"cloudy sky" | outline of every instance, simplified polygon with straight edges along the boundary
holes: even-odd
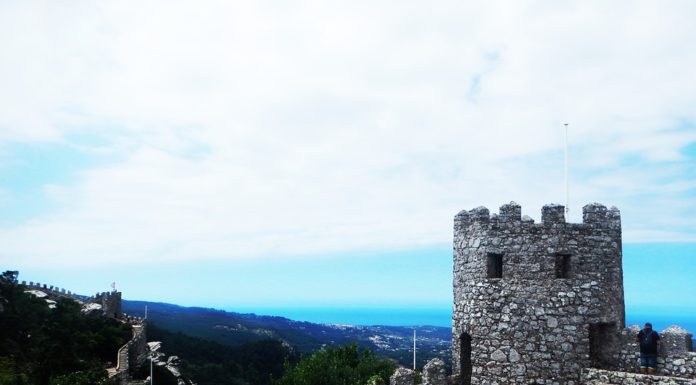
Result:
[[[512,199],[522,205],[523,213],[538,220],[543,203],[564,203],[563,166],[563,123],[569,123],[570,163],[570,221],[580,221],[582,204],[595,201],[621,208],[625,244],[651,242],[696,258],[696,28],[696,3],[689,1],[572,2],[556,1],[477,2],[354,1],[238,2],[223,1],[71,2],[6,0],[0,4],[0,265],[20,270],[20,278],[47,281],[88,292],[107,289],[110,282],[119,281],[125,297],[227,306],[273,302],[278,290],[290,290],[288,303],[392,301],[447,304],[450,300],[450,278],[452,218],[459,210],[484,205],[493,210]],[[211,287],[227,293],[208,299]],[[687,273],[696,275],[696,262],[688,262]]]

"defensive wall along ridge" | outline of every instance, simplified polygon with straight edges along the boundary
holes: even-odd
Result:
[[[115,367],[107,369],[110,380],[114,381],[120,385],[138,384],[142,384],[142,381],[132,381],[131,371],[141,362],[146,355],[148,350],[145,330],[145,326],[143,322],[132,323],[133,333],[133,338],[118,350],[117,357],[117,363]]]
[[[144,320],[136,317],[131,317],[122,313],[122,293],[118,291],[100,292],[92,296],[79,295],[68,290],[54,286],[31,281],[30,282],[22,281],[21,284],[26,287],[28,292],[38,296],[49,295],[71,299],[83,304],[83,312],[94,312],[108,318],[113,318],[132,326],[132,338],[118,350],[117,355],[116,366],[107,369],[109,379],[120,385],[129,385],[142,384],[142,381],[132,381],[132,369],[142,362],[148,351]]]
[[[122,310],[122,293],[115,290],[108,292],[99,292],[92,296],[79,295],[63,288],[31,281],[27,283],[25,280],[20,283],[36,295],[37,292],[42,292],[57,297],[61,297],[71,299],[83,304],[83,309],[90,311],[97,311],[110,318],[120,319],[123,317]]]

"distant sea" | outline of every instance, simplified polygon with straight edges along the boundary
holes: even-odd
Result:
[[[226,310],[244,313],[253,313],[261,315],[279,316],[298,321],[305,321],[314,323],[364,325],[407,326],[435,326],[450,327],[452,314],[450,308],[401,307],[397,308],[363,307],[346,307],[342,308],[314,307],[282,308],[277,307],[259,308],[231,308]]]
[[[280,316],[294,320],[328,324],[376,325],[399,326],[415,326],[424,325],[450,327],[452,314],[449,308],[402,307],[396,308],[362,307],[330,308],[326,307],[306,307],[290,308],[268,307],[266,308],[240,308],[226,309],[234,312],[253,313],[260,315]],[[646,322],[651,322],[656,330],[660,331],[672,325],[678,325],[696,334],[696,315],[691,312],[665,311],[647,311],[640,312],[628,310],[626,316],[626,326],[637,324],[641,326]]]
[[[696,314],[692,312],[681,312],[683,313],[659,312],[642,313],[640,312],[627,312],[626,317],[626,325],[629,326],[635,324],[639,325],[641,328],[646,322],[650,322],[655,330],[661,331],[670,326],[677,325],[687,330],[696,336]]]

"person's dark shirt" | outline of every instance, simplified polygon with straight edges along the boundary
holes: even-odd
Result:
[[[657,347],[660,337],[658,333],[652,329],[647,329],[647,328],[640,331],[638,335],[638,339],[640,347],[640,353],[647,354],[657,354]]]

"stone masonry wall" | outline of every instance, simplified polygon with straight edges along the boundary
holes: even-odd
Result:
[[[685,330],[676,326],[672,326],[660,332],[661,340],[661,344],[658,356],[658,361],[657,374],[668,376],[674,376],[696,379],[696,354],[692,350],[691,342],[692,334]],[[639,347],[636,341],[636,336],[640,330],[640,326],[634,325],[630,327],[623,329],[620,334],[620,342],[621,348],[617,350],[614,356],[617,370],[629,372],[636,372],[639,365]]]
[[[419,382],[417,382],[418,378],[413,370],[402,367],[397,368],[394,373],[390,378],[389,385],[450,385],[451,383],[447,375],[444,361],[438,358],[434,358],[424,365]]]
[[[455,217],[454,246],[453,373],[462,384],[529,384],[531,379],[537,384],[578,384],[581,367],[611,367],[612,353],[618,350],[618,331],[624,327],[624,308],[621,251],[621,228],[619,211],[595,203],[583,207],[583,224],[565,223],[563,206],[547,205],[542,208],[542,223],[536,225],[529,217],[522,218],[520,205],[511,203],[501,207],[499,215],[490,216],[488,209],[482,207],[469,211],[462,211]],[[502,273],[500,278],[491,277],[491,270],[495,276],[495,258],[502,258]]]
[[[146,352],[147,347],[146,342],[146,338],[145,325],[141,323],[132,325],[133,335],[131,339],[123,346],[118,350],[117,357],[117,363],[116,367],[108,369],[109,375],[109,379],[114,383],[122,385],[127,384],[131,377],[130,376],[132,367],[137,366],[137,362],[138,357],[143,356]]]
[[[80,303],[94,303],[99,304],[104,315],[111,318],[115,318],[119,319],[123,317],[122,310],[122,293],[116,291],[95,293],[95,295],[91,297],[77,294],[63,288],[60,288],[56,286],[30,281],[31,282],[22,281],[22,285],[23,285],[31,289],[39,290],[55,296],[67,298],[77,301]]]
[[[72,299],[81,303],[82,303],[90,299],[90,297],[77,294],[63,288],[60,288],[56,286],[46,284],[42,284],[39,282],[35,282],[31,281],[27,283],[27,281],[22,281],[21,284],[29,288],[46,292],[56,296]]]
[[[133,325],[133,333],[134,335],[130,342],[128,351],[129,361],[131,366],[137,366],[144,363],[147,356],[148,347],[147,346],[147,340],[145,324],[143,323],[138,323]]]
[[[676,377],[643,375],[634,373],[619,372],[596,369],[584,369],[581,378],[583,384],[588,385],[696,385],[696,380]]]
[[[121,292],[113,291],[107,292],[97,293],[94,297],[94,299],[90,301],[101,305],[103,313],[107,317],[119,319],[122,318],[122,303]]]

